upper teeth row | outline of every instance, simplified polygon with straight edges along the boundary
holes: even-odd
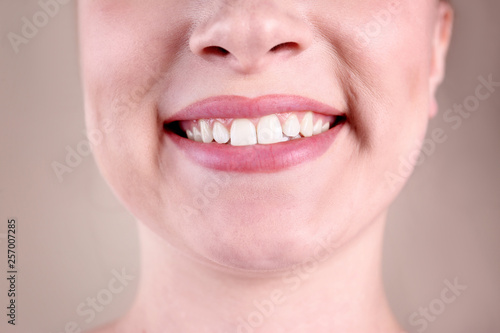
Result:
[[[197,121],[199,128],[196,126],[186,130],[187,137],[192,140],[205,143],[210,143],[214,141],[220,144],[224,144],[228,143],[234,146],[243,146],[259,144],[272,144],[315,135],[328,131],[330,127],[330,122],[322,119],[318,119],[314,123],[314,116],[313,112],[307,112],[300,122],[297,114],[291,114],[282,125],[279,117],[275,114],[270,115],[260,118],[256,127],[252,121],[248,119],[237,119],[233,120],[229,131],[222,122],[218,121],[201,120]]]

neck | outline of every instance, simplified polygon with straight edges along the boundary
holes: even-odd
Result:
[[[385,216],[378,220],[348,243],[328,255],[281,273],[243,274],[215,268],[190,259],[179,253],[145,227],[141,226],[142,262],[142,277],[136,302],[129,314],[118,325],[117,332],[139,332],[158,333],[173,332],[268,333],[293,332],[297,333],[314,332],[320,333],[333,332],[355,333],[378,332],[391,333],[400,331],[387,305],[381,277],[381,250]]]

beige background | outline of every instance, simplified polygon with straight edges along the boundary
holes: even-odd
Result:
[[[6,241],[1,236],[6,230],[7,218],[15,217],[18,222],[18,300],[17,327],[7,327],[4,310],[0,310],[0,332],[19,332],[63,333],[67,323],[73,321],[83,328],[95,326],[123,313],[133,296],[135,285],[130,285],[88,323],[75,312],[79,304],[103,291],[112,277],[112,269],[124,269],[138,278],[138,248],[133,219],[117,203],[101,179],[91,156],[84,156],[80,164],[60,182],[50,166],[53,161],[64,163],[67,146],[75,149],[85,141],[82,101],[78,70],[75,1],[69,1],[27,45],[21,45],[19,54],[15,54],[6,36],[10,31],[20,33],[23,16],[30,17],[41,9],[36,1],[2,0],[0,4],[0,161],[0,309],[5,309],[7,282],[3,277],[6,270]],[[443,111],[474,93],[480,75],[500,81],[500,2],[493,0],[456,1],[457,23],[449,62],[447,79],[439,94],[441,111],[430,127],[443,129],[448,138],[417,170],[391,211],[387,232],[384,268],[386,284],[394,309],[401,323],[411,332],[417,332],[408,319],[411,313],[439,298],[445,281],[457,279],[469,288],[424,330],[429,333],[500,332],[500,241],[500,148],[500,89],[456,130],[443,121]]]

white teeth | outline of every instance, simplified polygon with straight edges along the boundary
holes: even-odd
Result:
[[[200,125],[202,140],[205,143],[211,143],[213,140],[213,134],[208,122],[205,120],[200,120]]]
[[[223,126],[220,122],[216,121],[214,124],[213,129],[213,136],[216,142],[220,144],[224,144],[228,142],[230,138],[229,132],[224,125]]]
[[[242,146],[253,145],[257,144],[257,140],[256,129],[254,125],[250,120],[246,119],[237,119],[233,121],[231,128],[231,145],[236,146]]]
[[[323,124],[321,119],[319,119],[315,124],[313,128],[313,135],[317,135],[322,133],[321,132]]]
[[[311,112],[307,112],[303,119],[301,123],[301,127],[300,132],[304,137],[311,137],[313,134],[313,113]]]
[[[299,117],[296,113],[283,114],[273,114],[265,116],[259,119],[236,119],[232,120],[228,119],[206,119],[194,120],[189,123],[181,124],[188,139],[204,143],[211,143],[214,141],[220,144],[229,144],[235,146],[245,146],[259,144],[272,144],[290,141],[306,137],[314,136],[329,131],[332,122],[330,117],[326,117],[321,115],[315,116],[311,110],[304,113],[301,121],[299,121]],[[228,129],[230,123],[232,128]]]
[[[194,135],[192,131],[191,130],[187,130],[186,132],[188,139],[193,140],[194,140]]]
[[[197,142],[203,142],[202,136],[200,131],[199,131],[197,127],[195,127],[193,128],[193,132],[194,140]]]
[[[275,114],[267,116],[261,118],[258,124],[257,128],[258,144],[271,144],[275,143],[282,142],[283,138],[283,132],[279,118]]]
[[[283,132],[286,136],[290,137],[294,137],[298,135],[300,132],[300,123],[297,116],[294,114],[288,118],[283,126]]]

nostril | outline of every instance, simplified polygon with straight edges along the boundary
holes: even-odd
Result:
[[[206,47],[203,49],[203,53],[207,55],[212,55],[225,56],[229,54],[230,52],[223,48],[218,46],[209,46],[211,47]]]
[[[287,43],[282,43],[275,46],[269,51],[272,52],[277,52],[287,50],[295,50],[299,48],[299,44],[294,42],[285,42]]]

